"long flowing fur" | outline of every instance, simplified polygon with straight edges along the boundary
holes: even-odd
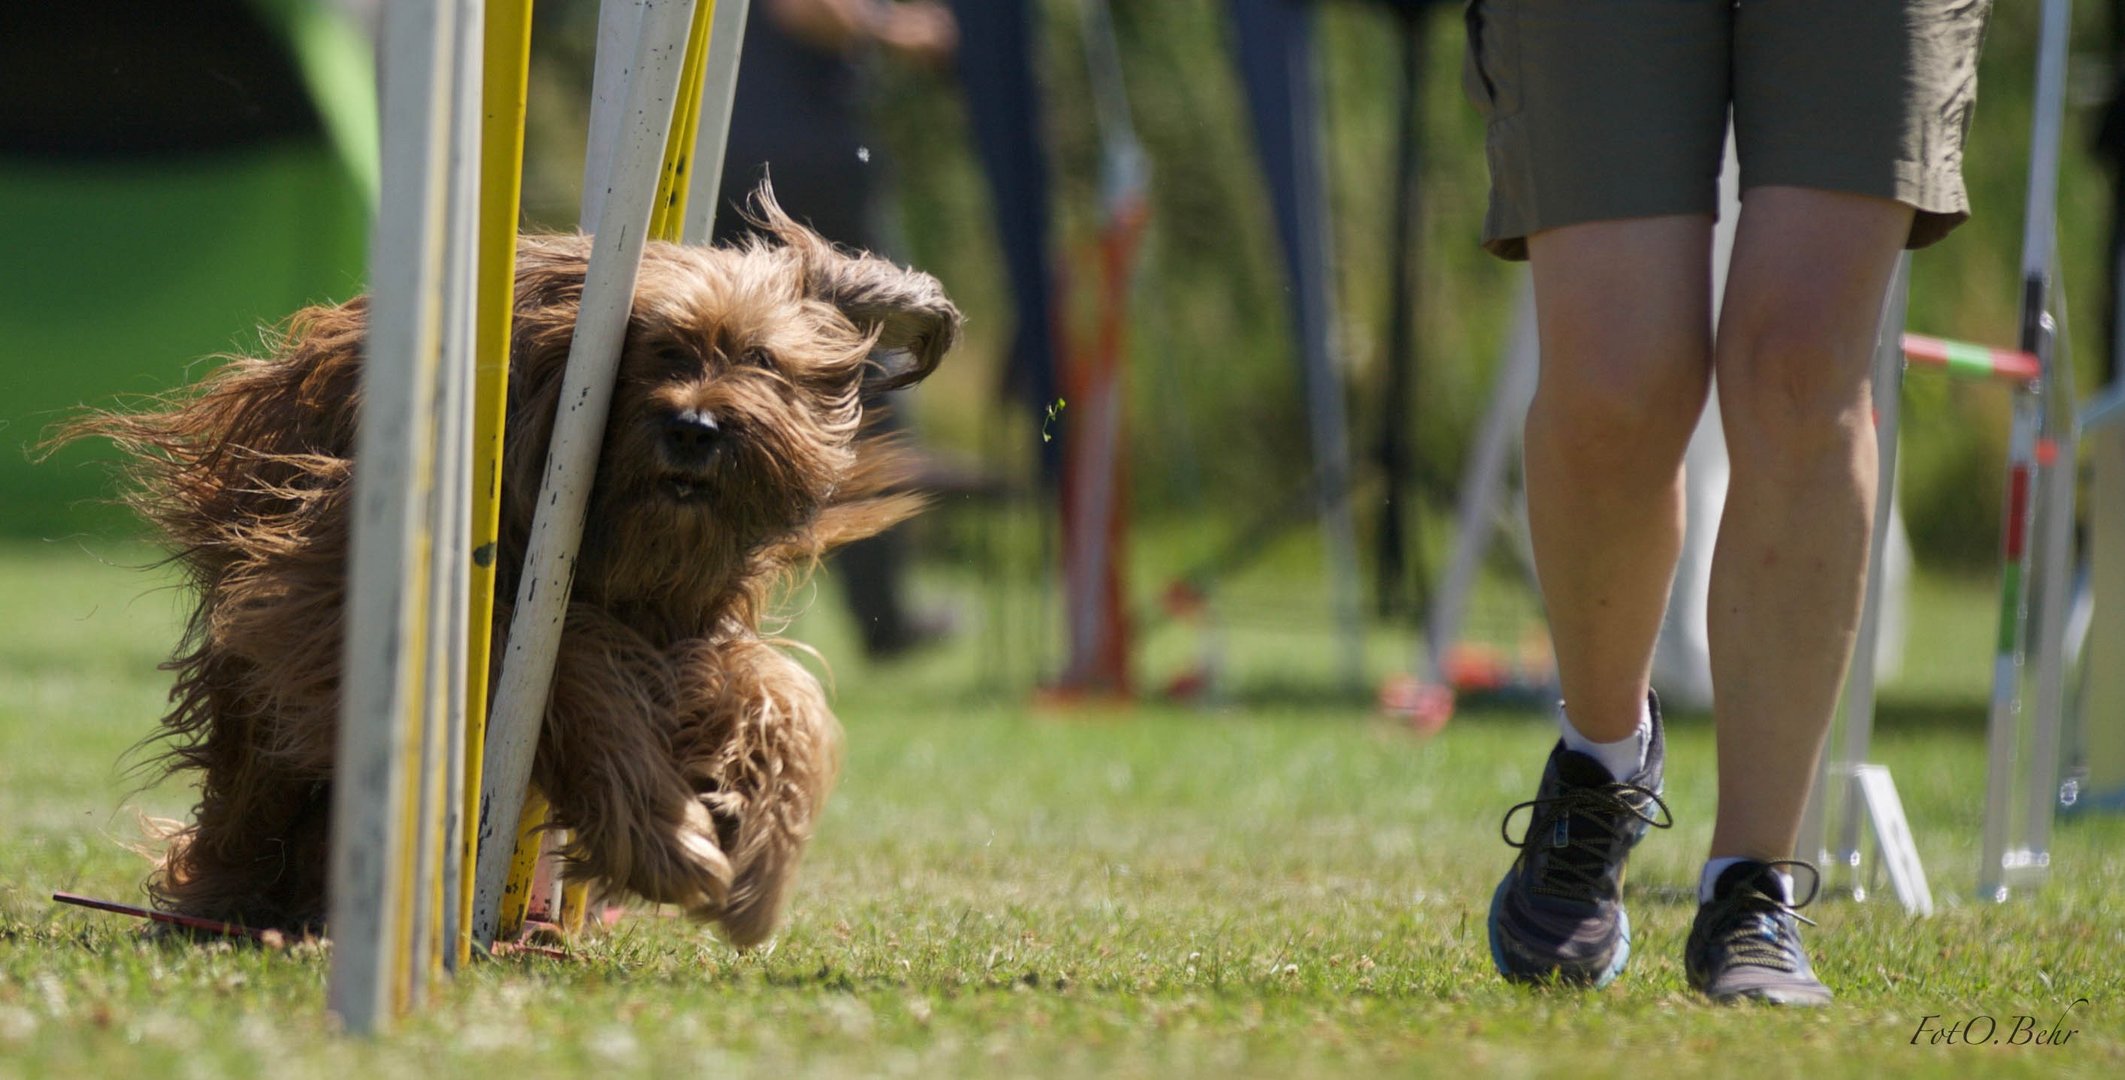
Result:
[[[569,872],[607,891],[681,904],[747,946],[773,933],[799,856],[838,771],[840,731],[817,681],[762,626],[771,598],[833,546],[879,532],[918,509],[894,449],[863,434],[862,390],[924,378],[953,344],[960,316],[932,277],[830,245],[783,215],[763,188],[755,210],[767,236],[727,249],[647,247],[533,776],[573,835]],[[164,539],[198,599],[169,668],[177,676],[161,732],[163,766],[199,781],[199,802],[148,885],[156,900],[184,912],[264,926],[317,926],[324,912],[351,482],[368,303],[360,299],[292,316],[262,357],[233,359],[192,388],[137,411],[91,413],[58,436],[109,438],[127,453],[125,499]],[[590,246],[585,236],[527,236],[520,241],[498,556],[497,658],[535,508]],[[709,461],[674,452],[666,431],[679,413],[715,416],[725,434]]]

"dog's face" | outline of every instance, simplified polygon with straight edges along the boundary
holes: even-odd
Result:
[[[842,253],[762,201],[762,219],[773,238],[723,250],[652,244],[645,255],[616,383],[577,581],[580,593],[608,601],[653,603],[664,593],[680,604],[728,583],[761,548],[808,526],[833,499],[856,463],[864,394],[912,383],[929,374],[955,337],[960,316],[933,278],[869,256]],[[540,311],[565,307],[571,324],[586,245],[580,239],[526,244],[520,268],[519,322],[538,323]],[[516,358],[528,385],[557,387],[566,338],[527,327],[519,332]],[[517,491],[537,489],[520,456],[510,467]],[[539,282],[550,275],[561,283],[549,295]],[[522,412],[536,415],[543,399]]]
[[[669,529],[690,530],[702,522],[754,541],[798,527],[816,513],[851,466],[870,342],[837,310],[807,295],[785,259],[732,256],[687,259],[685,252],[660,252],[654,271],[644,276],[615,388],[601,479],[603,510],[643,516]]]

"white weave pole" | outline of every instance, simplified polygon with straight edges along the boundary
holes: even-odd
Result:
[[[641,0],[641,23],[629,69],[625,106],[599,211],[557,416],[491,718],[485,754],[473,932],[482,945],[492,945],[521,809],[549,694],[589,496],[630,310],[692,11],[692,0]]]
[[[589,235],[598,232],[598,219],[611,185],[613,164],[627,113],[627,96],[635,66],[635,49],[643,30],[644,0],[603,0],[599,6],[585,158],[577,227]],[[567,839],[565,831],[547,831],[527,840],[519,835],[517,844],[531,843],[539,850],[529,876],[518,883],[527,893],[522,900],[525,917],[560,920],[564,890],[559,867],[559,848]],[[497,932],[510,915],[505,909],[497,916]],[[513,874],[525,874],[524,864],[512,864]]]
[[[710,244],[721,200],[721,186],[750,0],[715,0],[706,68],[693,149],[682,241],[693,246]]]
[[[353,485],[353,511],[331,859],[328,921],[334,941],[327,1004],[351,1033],[376,1032],[410,1001],[411,956],[407,922],[413,864],[409,764],[415,750],[421,703],[415,687],[423,657],[412,648],[424,620],[420,595],[432,462],[436,380],[440,358],[443,213],[454,35],[453,0],[392,0],[383,13],[381,200],[371,250],[371,302]]]
[[[637,49],[641,41],[646,0],[601,0],[593,69],[587,144],[578,227],[594,232],[608,194],[622,129],[629,114],[627,98],[637,70]]]
[[[415,942],[423,963],[415,972],[416,983],[427,975],[431,955],[440,959],[443,967],[455,971],[461,913],[465,763],[467,724],[468,637],[472,536],[473,375],[477,362],[477,312],[484,64],[485,0],[460,0],[450,154],[441,378],[438,386],[436,524],[430,595],[429,651],[430,755],[441,764],[439,782],[430,781],[440,805],[422,814],[423,869],[440,875],[435,883],[415,893],[422,910],[435,903],[432,936]]]

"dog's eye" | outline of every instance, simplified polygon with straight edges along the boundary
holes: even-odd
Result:
[[[752,348],[741,353],[738,359],[740,364],[744,366],[762,369],[770,369],[773,365],[772,358],[764,349]]]
[[[658,366],[667,373],[678,373],[691,370],[698,366],[698,358],[692,351],[675,344],[667,344],[656,349],[654,355]]]

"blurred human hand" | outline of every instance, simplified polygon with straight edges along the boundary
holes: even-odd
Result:
[[[769,12],[786,30],[820,48],[847,52],[872,42],[908,62],[930,67],[948,66],[959,45],[959,29],[950,9],[939,0],[911,0],[902,4],[888,0],[773,0]]]
[[[880,45],[915,63],[932,67],[944,67],[952,61],[959,44],[959,28],[951,10],[939,0],[911,0],[905,3],[881,3],[877,5],[873,33]]]

